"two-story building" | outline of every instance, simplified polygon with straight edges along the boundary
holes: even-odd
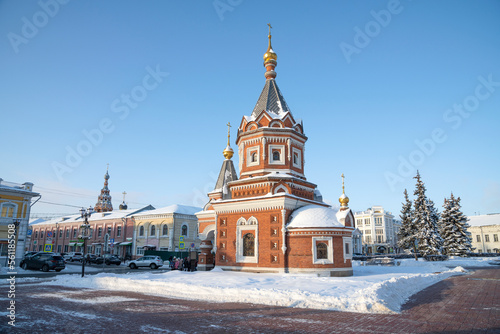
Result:
[[[471,233],[472,245],[475,248],[473,252],[480,253],[500,253],[500,214],[492,214],[471,216],[467,217],[469,218],[468,224],[471,226],[467,229]]]
[[[27,248],[26,241],[30,214],[31,206],[37,202],[31,203],[32,199],[37,197],[40,198],[40,194],[33,191],[33,183],[28,182],[21,184],[11,182],[7,182],[0,178],[0,265],[5,266],[8,264],[7,257],[15,253],[15,258],[17,265],[23,256]],[[8,247],[15,250],[10,252]]]

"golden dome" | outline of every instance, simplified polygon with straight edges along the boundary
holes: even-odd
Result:
[[[233,149],[228,145],[223,152],[224,157],[227,159],[231,159],[234,153]]]
[[[233,149],[230,146],[230,128],[231,126],[229,121],[227,125],[228,127],[228,136],[227,147],[224,149],[223,154],[226,159],[231,159],[234,153]]]
[[[342,207],[347,207],[349,202],[349,198],[343,193],[339,198],[339,201]]]
[[[269,61],[269,60],[273,60],[276,61],[277,59],[277,55],[273,50],[271,44],[271,26],[268,22],[269,30],[269,36],[268,34],[269,42],[268,48],[267,50],[263,57],[265,63]]]
[[[269,45],[268,49],[264,55],[263,57],[264,61],[265,62],[269,62],[267,61],[272,60],[276,61],[277,59],[277,54],[272,50],[271,43],[271,39],[270,41],[271,36],[269,34]]]
[[[343,192],[341,196],[339,197],[339,201],[341,205],[341,207],[348,207],[349,199],[345,194],[344,183],[344,174],[341,175],[342,179],[342,188]]]

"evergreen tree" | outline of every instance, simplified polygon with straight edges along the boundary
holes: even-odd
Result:
[[[433,202],[428,200],[425,193],[426,189],[424,184],[421,179],[418,170],[417,175],[414,177],[417,181],[416,188],[414,193],[417,197],[414,201],[414,208],[412,217],[414,226],[418,231],[417,235],[418,248],[422,256],[440,254],[441,243],[442,241],[438,231],[437,221],[438,217],[437,211],[434,207]]]
[[[405,188],[404,193],[405,202],[401,204],[403,204],[400,217],[401,219],[401,227],[398,233],[398,247],[408,250],[408,249],[412,249],[414,251],[415,259],[418,260],[417,253],[416,232],[417,232],[414,226],[412,218],[412,204],[408,197],[407,191]]]
[[[445,199],[443,207],[444,209],[440,221],[442,238],[444,239],[443,244],[443,254],[454,256],[464,256],[472,251],[471,239],[470,234],[466,229],[471,226],[467,224],[468,219],[461,211],[460,198],[455,198],[452,193],[450,199]]]

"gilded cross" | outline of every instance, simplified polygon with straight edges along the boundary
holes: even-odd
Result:
[[[271,35],[271,29],[272,27],[270,23],[266,24],[269,26],[269,35]]]
[[[231,128],[230,122],[227,123],[228,129],[228,146],[230,146],[230,126]]]
[[[345,193],[344,190],[344,176],[343,172],[341,176],[342,178],[342,183],[343,195]]]
[[[123,202],[125,202],[125,197],[127,193],[125,191],[121,194],[123,194]]]

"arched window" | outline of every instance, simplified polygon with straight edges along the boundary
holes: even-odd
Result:
[[[144,236],[144,226],[140,226],[139,231],[139,236]]]
[[[187,225],[183,225],[182,228],[182,230],[181,235],[186,236],[188,235],[188,227]]]
[[[151,229],[150,233],[151,231],[150,235],[152,236],[155,236],[156,232],[156,228],[155,225],[151,225]]]
[[[163,225],[162,230],[162,235],[166,236],[167,234],[168,236],[168,225]]]
[[[273,152],[273,161],[280,161],[280,152],[276,150],[274,151]]]
[[[243,256],[255,256],[255,238],[253,234],[249,233],[248,233],[243,236]]]
[[[43,239],[44,235],[44,231],[42,231],[44,230],[40,231],[40,238]]]
[[[316,250],[317,254],[316,258],[319,260],[320,259],[328,259],[327,249],[327,245],[324,243],[318,243],[316,246]]]
[[[257,153],[255,152],[251,154],[251,162],[257,162]]]
[[[35,239],[38,239],[38,231],[35,231]]]

